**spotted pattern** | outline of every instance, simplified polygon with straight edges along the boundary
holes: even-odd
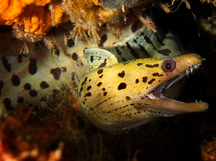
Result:
[[[68,47],[72,47],[76,44],[75,43],[73,39],[68,39],[67,44]]]
[[[24,98],[22,97],[18,97],[17,101],[20,105],[21,104],[24,102]]]
[[[103,69],[100,69],[96,72],[99,74],[103,73]]]
[[[21,82],[19,77],[17,75],[13,74],[11,80],[12,84],[15,86],[19,86]]]
[[[97,85],[99,88],[102,84],[102,82],[99,82]]]
[[[107,35],[105,33],[102,37],[101,35],[101,39],[99,44],[98,45],[99,47],[103,47],[105,42],[107,41]]]
[[[149,68],[159,67],[159,64],[146,64],[145,66]]]
[[[50,72],[53,76],[55,80],[58,80],[60,78],[61,72],[62,71],[61,68],[57,67],[58,68],[51,69]]]
[[[145,83],[147,82],[148,78],[149,77],[145,76],[143,77],[142,78],[142,82]]]
[[[11,105],[11,100],[8,98],[4,98],[3,101],[3,103],[7,111],[10,111],[14,109]]]
[[[78,57],[77,53],[74,52],[72,55],[72,59],[75,61],[79,60],[78,59]]]
[[[157,79],[154,78],[152,79],[147,83],[150,85]]]
[[[0,81],[0,97],[1,95],[1,90],[2,90],[4,86],[4,82],[2,81]]]
[[[11,71],[11,65],[8,60],[4,55],[2,58],[2,62],[3,66],[5,69],[6,70],[9,72]]]
[[[30,90],[31,88],[31,84],[27,83],[25,83],[24,88],[26,90]]]
[[[30,58],[30,62],[28,68],[30,74],[32,75],[36,74],[37,70],[37,60],[34,58]]]
[[[40,84],[41,89],[45,89],[49,87],[49,85],[46,81],[42,81]]]
[[[118,86],[118,90],[121,90],[126,88],[127,86],[127,84],[123,82],[121,82]]]
[[[29,91],[29,95],[32,97],[36,97],[38,94],[36,90],[32,89]]]
[[[122,78],[125,76],[125,71],[121,71],[123,72],[118,73],[118,76]]]

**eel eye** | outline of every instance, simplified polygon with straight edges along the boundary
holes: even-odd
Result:
[[[166,72],[172,72],[176,67],[176,63],[173,59],[169,58],[165,60],[164,61],[162,65],[162,69]]]

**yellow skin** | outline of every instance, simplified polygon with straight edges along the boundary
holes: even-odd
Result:
[[[165,116],[166,117],[188,112],[200,112],[205,110],[208,108],[208,104],[203,102],[187,103],[169,99],[163,96],[162,91],[154,93],[156,87],[177,76],[183,77],[186,73],[182,74],[186,71],[193,70],[195,66],[199,66],[202,62],[202,58],[198,55],[194,54],[189,54],[171,58],[166,59],[146,58],[134,60],[123,63],[118,63],[113,65],[95,69],[84,75],[79,84],[78,90],[79,98],[79,102],[84,112],[91,121],[98,127],[104,130],[111,131],[116,131],[131,128],[147,122],[153,119],[153,118]],[[166,67],[164,63],[168,63],[171,62],[171,70],[167,70],[170,64]]]

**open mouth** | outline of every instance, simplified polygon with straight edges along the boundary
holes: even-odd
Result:
[[[190,76],[188,75],[194,71],[192,70],[199,68],[199,66],[202,64],[195,64],[197,65],[192,65],[187,68],[182,72],[176,76],[164,82],[158,86],[145,96],[147,99],[148,100],[144,100],[150,104],[151,104],[151,108],[148,108],[147,112],[155,114],[158,116],[168,117],[178,115],[176,114],[195,112],[199,112],[204,111],[208,108],[208,104],[204,102],[199,102],[187,103],[172,99],[165,96],[164,97],[164,92],[171,86],[176,82],[185,76]]]
[[[188,77],[190,73],[191,74],[192,74],[194,69],[198,69],[201,64],[194,64],[196,65],[192,65],[185,69],[183,72],[176,76],[170,79],[156,87],[152,92],[152,94],[156,97],[163,98],[167,98],[164,95],[165,90],[166,90],[170,87],[176,82],[181,79],[185,76],[187,75]]]

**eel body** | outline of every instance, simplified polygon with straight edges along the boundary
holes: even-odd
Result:
[[[90,45],[82,39],[77,42],[66,38],[65,34],[61,31],[52,35],[52,42],[47,42],[38,47],[35,43],[29,55],[5,56],[2,54],[0,66],[0,116],[8,111],[12,111],[18,107],[37,107],[44,98],[51,92],[62,87],[63,84],[73,85],[75,91],[78,87],[78,95],[80,103],[85,113],[96,126],[103,129],[111,131],[119,130],[136,126],[158,116],[171,116],[185,112],[193,112],[202,111],[207,108],[207,104],[203,103],[186,104],[165,99],[160,94],[174,82],[172,78],[176,77],[181,78],[181,73],[187,72],[200,64],[202,59],[197,55],[178,56],[183,53],[176,39],[171,33],[167,33],[162,37],[143,26],[137,21],[131,20],[122,29],[122,34],[118,38],[108,31],[101,29],[100,33],[101,41],[98,45],[90,38]],[[165,61],[175,62],[175,68],[170,72],[163,69],[163,65]],[[49,43],[54,44],[55,54],[50,54],[50,47]],[[163,102],[163,107],[162,109],[157,106]],[[182,62],[189,62],[188,64],[178,65]],[[178,90],[171,95],[179,94]],[[164,82],[168,82],[164,88]],[[155,88],[163,85],[163,88]],[[146,57],[149,59],[141,59]],[[176,57],[171,59],[168,57]]]

